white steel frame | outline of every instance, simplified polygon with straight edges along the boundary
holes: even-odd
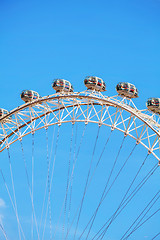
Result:
[[[12,144],[23,137],[40,129],[47,128],[52,125],[70,122],[73,124],[76,122],[83,122],[87,124],[90,122],[99,124],[99,126],[103,125],[111,127],[112,130],[116,129],[122,132],[127,136],[129,136],[136,140],[137,144],[142,144],[148,151],[148,153],[152,153],[160,164],[160,132],[159,115],[158,115],[147,110],[138,110],[132,100],[124,97],[116,96],[110,97],[102,95],[100,92],[92,91],[87,90],[83,92],[67,93],[58,93],[41,98],[24,104],[11,111],[7,116],[0,118],[0,152],[7,148]],[[13,117],[10,120],[9,116]]]

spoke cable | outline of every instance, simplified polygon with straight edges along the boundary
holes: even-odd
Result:
[[[62,231],[63,235],[63,240],[64,238],[65,223],[66,217],[67,205],[68,195],[69,179],[70,175],[71,159],[72,152],[72,148],[73,134],[74,126],[72,123],[72,131],[70,143],[69,159],[68,164],[67,180],[65,195],[64,211],[64,216],[63,227]]]
[[[10,200],[14,211],[16,216],[16,214],[17,214],[14,203],[13,202],[9,189],[6,182],[5,178],[3,174],[2,169],[0,169],[0,171],[2,178],[4,182],[4,184],[8,194]],[[22,234],[24,240],[25,238],[25,237],[22,227],[20,223],[20,222],[19,220],[19,224]]]
[[[44,211],[45,203],[46,195],[48,184],[48,178],[47,176],[46,181],[44,195],[43,203],[42,208],[40,222],[39,231],[40,233],[42,221]],[[51,160],[53,147],[55,132],[55,125],[54,128],[52,140],[51,150],[49,164],[49,170],[50,168]]]
[[[70,188],[69,201],[69,207],[68,214],[67,229],[67,233],[68,231],[70,219],[71,206],[72,202],[72,194],[73,180],[73,174],[71,174],[70,184]],[[74,146],[73,161],[73,167],[75,164],[76,156],[76,152],[77,138],[77,126],[79,125],[76,125],[76,129],[75,140]]]
[[[134,178],[126,192],[120,204],[117,209],[113,215],[113,216],[110,222],[106,228],[101,239],[103,239],[103,238],[105,235],[108,229],[112,223],[116,218],[116,215],[119,210],[121,207],[127,195],[131,188],[138,176],[148,157],[149,155],[149,153],[148,153],[141,165],[136,174]]]
[[[16,213],[17,222],[18,226],[19,239],[21,240],[21,236],[19,224],[19,219],[17,205],[16,197],[14,183],[13,174],[11,162],[11,158],[9,148],[7,148],[8,152],[8,156],[9,162],[10,172],[12,184],[12,188],[13,192],[14,202]]]
[[[90,185],[94,175],[98,166],[100,162],[100,160],[101,160],[107,145],[109,140],[111,136],[111,133],[114,131],[111,130],[110,134],[105,144],[100,156],[98,160],[95,168],[89,182],[88,186],[89,188],[89,184]],[[80,236],[79,239],[82,237],[85,231],[93,218],[95,213],[94,213],[86,226]]]
[[[0,224],[0,228],[6,240],[8,240],[6,233],[3,226],[1,225],[3,224]]]
[[[24,152],[22,141],[22,138],[20,141],[22,153],[24,163],[26,176],[27,180],[28,190],[29,188],[29,194],[31,199],[32,209],[35,221],[36,228],[38,239],[39,240],[39,235],[37,221],[34,207],[34,203],[33,201],[31,189],[30,185],[28,172],[27,167],[26,161],[25,157]]]
[[[50,168],[49,170],[50,166],[49,159],[48,140],[48,128],[46,128],[46,141],[47,145],[46,143],[47,147],[47,168],[48,170],[47,175],[48,191],[48,201],[49,205],[48,203],[49,207],[49,217],[50,233],[50,240],[52,239],[52,226],[51,211],[51,207],[50,192]]]
[[[33,196],[34,186],[34,133],[32,133],[32,200],[33,198],[34,194]],[[34,219],[33,214],[33,208],[32,211],[32,218],[31,233],[31,239],[33,240],[33,217]]]
[[[89,178],[92,165],[94,156],[97,143],[99,135],[100,127],[99,125],[98,130],[95,143],[94,146],[91,160],[88,172],[86,181],[83,195],[81,202],[81,203],[80,207],[77,221],[75,231],[73,240],[74,239],[75,239],[76,234],[80,218],[83,205],[84,199],[86,192]]]
[[[100,156],[94,170],[92,176],[91,173],[92,167],[99,136],[100,126],[99,126],[96,138],[93,149],[92,157],[91,159],[82,197],[80,199],[80,203],[75,214],[72,222],[70,226],[70,215],[72,199],[72,191],[73,177],[75,166],[78,156],[81,144],[81,140],[77,155],[75,154],[76,144],[75,145],[74,153],[73,166],[72,173],[71,170],[72,146],[73,142],[73,125],[72,127],[72,133],[70,147],[68,167],[65,194],[64,200],[58,222],[60,220],[62,212],[64,209],[64,214],[62,230],[62,238],[68,239],[67,238],[68,235],[73,223],[78,215],[73,240],[75,240],[80,222],[80,218],[82,214],[82,207],[84,210],[84,204],[86,193],[90,184],[104,152],[110,137],[107,140]],[[113,222],[119,215],[142,187],[148,180],[158,168],[158,166],[154,166],[152,169],[135,188],[130,194],[130,191],[134,183],[137,178],[149,155],[148,153],[142,164],[139,169],[129,187],[125,193],[118,207],[111,217],[105,223],[92,239],[93,240],[99,234],[100,234],[97,239],[101,239],[102,240],[105,236],[110,226]],[[25,156],[22,142],[22,138],[19,139],[20,141],[25,170],[27,181],[32,207],[31,234],[32,240],[34,236],[34,221],[35,223],[38,240],[40,240],[40,232],[46,196],[46,191],[44,195],[44,200],[42,210],[40,225],[39,230],[38,227],[37,220],[35,211],[34,200],[34,141],[34,133],[32,133],[32,152],[31,185],[30,182],[30,175],[28,174],[27,163]],[[105,186],[101,195],[100,194],[100,199],[93,214],[82,233],[78,239],[81,238],[89,225],[89,229],[85,240],[89,239],[88,238],[102,202],[106,199],[107,195],[125,166],[128,160],[132,154],[137,144],[135,146],[124,163],[120,169],[118,173],[110,185],[111,179],[119,156],[126,136],[124,136],[123,140],[111,170]],[[49,145],[47,128],[46,127],[47,167],[47,173],[48,195],[45,216],[42,240],[44,239],[47,217],[49,211],[50,236],[50,240],[52,240],[52,222],[51,215],[52,217],[51,206],[51,191],[54,171],[59,137],[59,133],[60,125],[58,130],[54,156],[52,168],[50,169],[51,157],[49,160]],[[160,208],[158,209],[148,217],[144,221],[144,219],[148,213],[158,200],[160,197],[160,190],[159,190],[127,230],[120,240],[126,240],[137,230],[160,211]],[[12,186],[12,198],[1,168],[0,170],[3,180],[11,202],[14,211],[16,216],[17,220],[19,239],[21,240],[21,237],[25,238],[23,230],[19,220],[14,179],[11,161],[10,149],[7,147],[8,152],[9,164]],[[0,223],[0,228],[5,238],[8,239],[6,233],[4,229],[3,224]],[[152,240],[156,238],[160,235],[160,232],[154,236]],[[66,225],[67,227],[67,232],[65,237],[65,235]],[[68,212],[68,219],[66,219],[67,210]],[[56,227],[55,230],[53,240],[56,234]],[[132,228],[132,230],[128,235],[128,233]],[[49,177],[51,172],[51,178]]]
[[[124,240],[129,238],[131,234],[141,227],[143,225],[156,214],[160,211],[160,208],[158,209],[151,215],[143,222],[129,234]]]
[[[89,231],[87,236],[89,236],[89,234],[95,219],[98,211],[102,203],[113,186],[117,179],[120,174],[130,158],[134,151],[137,145],[136,143],[129,155],[120,169],[118,173],[114,179],[112,183],[106,193],[106,190],[108,185],[107,183],[102,194],[100,201],[96,210],[92,217],[93,217],[93,218]],[[122,144],[123,146],[123,141]]]
[[[124,238],[129,231],[134,225],[145,211],[147,212],[144,214],[144,215],[137,224],[134,228],[136,228],[139,224],[149,211],[154,205],[160,197],[160,194],[157,198],[157,196],[160,192],[160,190],[159,190],[152,199],[143,210],[131,225],[125,233],[121,238],[120,240],[124,239]],[[153,201],[155,199],[156,197],[156,199],[149,209],[147,211],[146,210]]]
[[[51,177],[50,186],[50,193],[51,191],[52,183],[54,170],[56,158],[57,151],[58,145],[59,136],[60,128],[60,124],[58,127],[57,137],[56,142],[54,155],[52,167]],[[46,224],[47,217],[48,211],[49,199],[48,197],[46,211],[45,217],[44,228],[43,229],[42,240],[44,239],[44,236]]]
[[[69,206],[70,204],[70,210],[71,208],[72,192],[72,188],[74,173],[74,171],[76,164],[78,158],[82,143],[85,133],[87,124],[85,124],[84,127],[82,135],[80,141],[78,149],[77,154],[75,154],[76,153],[76,149],[77,135],[77,127],[76,129],[75,144],[74,149],[74,157],[72,171],[69,184],[68,189],[69,189],[70,184],[71,186],[70,197],[70,201]],[[77,208],[76,214],[75,214],[72,222],[70,226],[67,230],[66,236],[65,239],[67,239],[69,232],[75,219],[78,212],[78,210]],[[60,217],[61,219],[62,209],[61,211],[58,222],[59,224]],[[63,205],[62,208],[63,210]],[[56,225],[58,226],[58,224]]]
[[[160,235],[160,232],[154,236],[151,240],[154,240],[156,238],[158,238],[156,237]]]
[[[128,204],[138,192],[142,187],[148,180],[153,174],[157,169],[158,167],[156,163],[154,166],[147,174],[142,180],[135,188],[126,199],[123,203],[120,210],[117,214],[116,217],[121,213]],[[114,214],[105,222],[105,223],[100,229],[97,233],[93,238],[94,240],[100,232],[103,231],[100,236],[102,235],[104,231],[103,229],[112,218]],[[99,238],[98,236],[97,240]]]
[[[87,185],[90,185],[96,171],[96,169],[97,169],[100,162],[104,153],[110,138],[113,131],[112,129],[109,135],[109,137],[108,137],[103,149],[99,158],[96,165],[92,175],[90,178],[89,184]]]

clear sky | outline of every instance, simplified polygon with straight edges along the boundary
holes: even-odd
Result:
[[[85,76],[90,75],[98,76],[105,80],[107,87],[106,95],[116,95],[115,86],[120,81],[132,82],[139,89],[139,99],[134,100],[139,109],[144,109],[147,98],[152,97],[160,97],[159,89],[160,83],[160,0],[83,0],[79,1],[67,0],[26,1],[10,0],[6,1],[0,0],[0,70],[1,94],[0,107],[10,110],[22,104],[20,94],[23,89],[31,89],[36,91],[43,96],[55,93],[51,86],[53,78],[63,78],[69,80],[73,85],[75,91],[81,91],[85,89],[83,82]],[[143,230],[136,240],[143,239],[150,239],[159,231],[157,225],[149,237],[143,235]],[[5,208],[7,204],[4,196],[0,195],[2,208]],[[108,239],[115,240],[119,239],[114,230]],[[7,226],[10,240],[14,231],[11,226]],[[4,217],[3,224],[6,225],[5,209],[1,209],[1,213]],[[18,239],[17,228],[13,239]],[[97,129],[95,126],[95,133],[94,138],[96,137]],[[70,131],[64,130],[71,135],[71,127]]]

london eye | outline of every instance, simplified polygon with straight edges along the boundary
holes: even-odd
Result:
[[[159,172],[160,158],[160,125],[159,121],[160,105],[160,98],[150,98],[142,110],[137,108],[133,100],[138,97],[138,90],[133,84],[126,82],[119,82],[116,87],[115,96],[108,96],[106,83],[100,77],[89,76],[85,78],[84,83],[87,89],[81,92],[76,92],[69,81],[62,79],[55,79],[51,87],[57,92],[47,96],[43,96],[32,90],[23,90],[20,96],[23,101],[22,105],[10,111],[0,108],[0,152],[1,158],[0,171],[1,191],[0,200],[5,199],[4,219],[0,220],[1,239],[36,239],[40,240],[47,239],[109,239],[117,239],[121,240],[132,239],[142,239],[149,235],[149,239],[157,239],[160,235],[158,225],[160,194]],[[15,233],[11,237],[10,232]],[[150,230],[152,221],[152,231]]]

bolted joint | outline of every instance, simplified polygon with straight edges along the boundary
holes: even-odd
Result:
[[[35,130],[33,128],[31,131],[32,136],[33,135],[35,134]]]
[[[17,139],[20,139],[18,140],[22,142],[22,137],[21,136]]]
[[[136,144],[138,145],[140,143],[140,139],[137,139]]]
[[[9,149],[9,144],[7,142],[6,147],[6,149]]]
[[[149,149],[148,152],[148,154],[151,154],[152,153],[152,149]]]
[[[111,131],[115,130],[115,126],[113,124],[111,127]]]
[[[59,120],[58,125],[58,126],[62,126],[60,125],[62,124]]]
[[[99,121],[98,126],[101,127],[102,125],[102,121]]]
[[[72,118],[72,123],[74,126],[75,122],[75,118]]]
[[[85,125],[89,124],[88,123],[88,119],[85,119]]]
[[[128,136],[128,132],[125,132],[124,135],[125,137]]]

